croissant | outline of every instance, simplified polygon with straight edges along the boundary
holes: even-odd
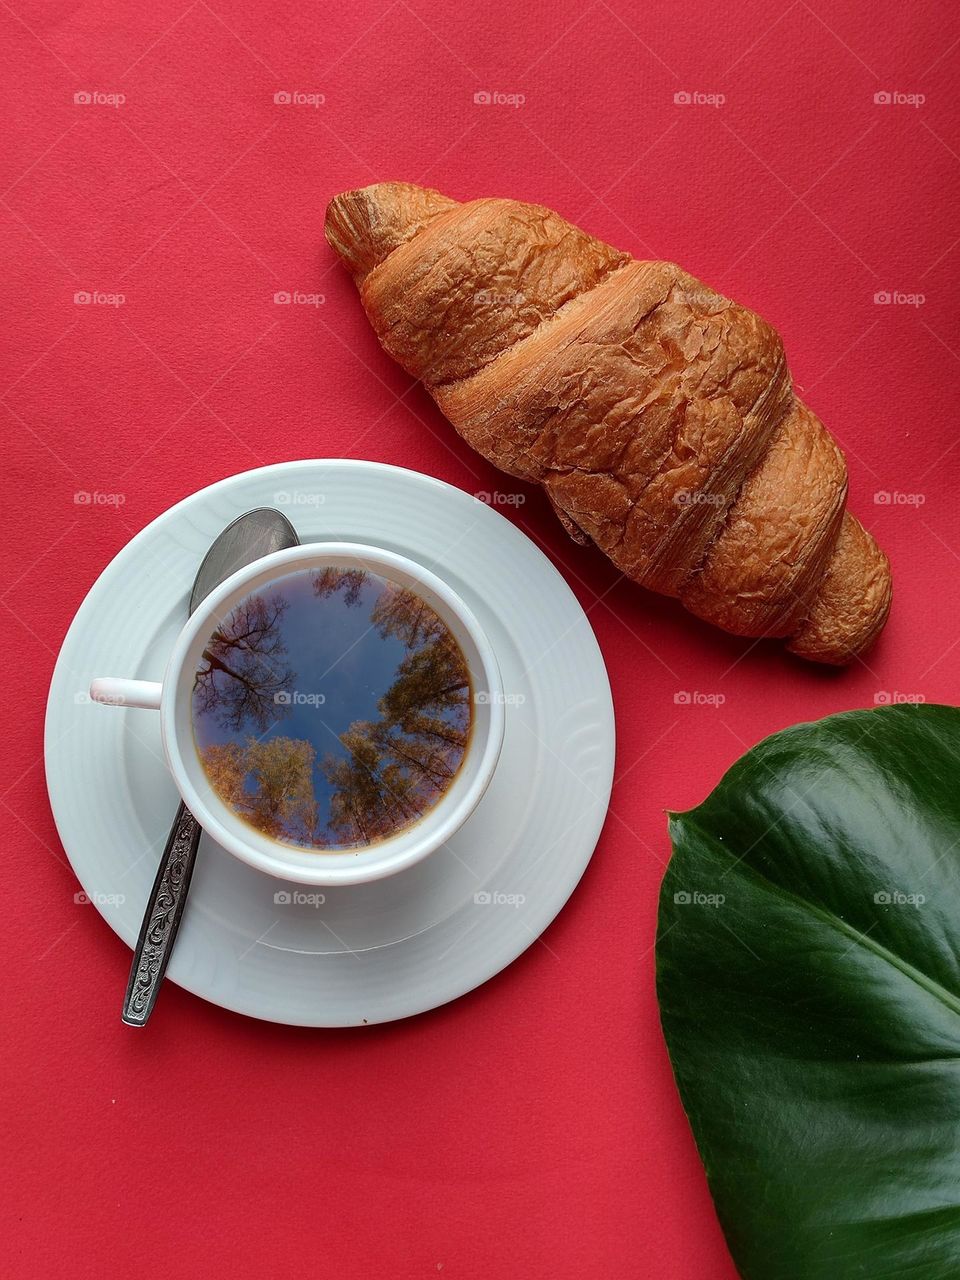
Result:
[[[783,637],[792,653],[816,661],[841,665],[863,651],[882,629],[890,607],[891,579],[887,558],[846,507],[847,475],[844,457],[815,414],[794,396],[780,337],[761,317],[718,294],[671,262],[641,261],[593,238],[545,207],[504,199],[454,200],[415,185],[390,181],[336,196],[327,209],[325,237],[353,274],[368,317],[385,350],[425,387],[463,438],[494,465],[513,476],[539,483],[572,538],[597,545],[624,574],[649,589],[677,598],[691,613],[737,635]]]

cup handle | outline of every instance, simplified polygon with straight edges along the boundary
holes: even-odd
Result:
[[[90,684],[89,695],[94,702],[105,704],[156,710],[160,707],[162,685],[158,682],[106,677],[96,679]]]

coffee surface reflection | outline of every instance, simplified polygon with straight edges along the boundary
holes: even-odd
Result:
[[[196,673],[192,705],[195,743],[208,781],[223,801],[252,827],[281,842],[307,849],[335,851],[374,844],[413,824],[437,803],[454,780],[468,745],[472,721],[472,697],[468,668],[454,635],[434,610],[414,591],[360,568],[330,568],[292,572],[242,600],[209,637]]]

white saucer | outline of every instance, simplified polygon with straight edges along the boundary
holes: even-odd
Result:
[[[388,1021],[431,1009],[480,985],[514,960],[554,918],[577,884],[592,854],[606,814],[614,762],[614,718],[606,670],[589,622],[564,580],[532,542],[489,506],[436,479],[398,468],[347,459],[280,464],[231,477],[183,500],[147,527],[122,550],[92,587],[67,634],[55,669],[47,711],[45,748],[48,791],[61,840],[83,888],[118,935],[132,948],[178,798],[162,760],[157,714],[90,704],[86,691],[95,676],[120,675],[159,680],[174,638],[186,617],[188,593],[200,560],[216,535],[239,513],[259,505],[277,506],[292,520],[303,541],[340,540],[373,543],[418,560],[451,584],[478,616],[497,653],[508,695],[505,742],[497,773],[478,809],[452,841],[416,867],[381,882],[326,890],[322,904],[306,888],[271,879],[236,860],[204,835],[169,978],[207,1000],[251,1016],[294,1025],[347,1026]]]

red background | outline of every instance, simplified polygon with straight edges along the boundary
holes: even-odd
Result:
[[[656,1017],[652,954],[657,890],[669,849],[662,810],[697,803],[744,748],[788,723],[903,695],[951,702],[960,633],[956,309],[960,143],[956,95],[960,24],[954,5],[743,0],[739,4],[567,0],[546,4],[393,2],[318,6],[289,1],[2,3],[6,145],[2,165],[5,469],[2,615],[10,670],[3,700],[5,1115],[3,1225],[7,1276],[160,1274],[192,1277],[216,1266],[237,1276],[454,1277],[729,1279],[734,1275],[670,1073]],[[609,666],[618,715],[619,761],[610,819],[582,887],[543,939],[495,981],[451,1006],[401,1024],[355,1032],[313,1032],[255,1024],[169,987],[147,1032],[124,1029],[118,1015],[130,954],[76,891],[45,800],[41,740],[43,702],[60,639],[95,576],[134,533],[182,496],[231,473],[273,461],[343,454],[426,470],[470,491],[515,489],[461,444],[428,400],[378,349],[347,278],[322,241],[323,208],[333,193],[387,177],[425,182],[459,198],[495,193],[543,202],[635,255],[671,258],[762,313],[782,329],[797,383],[848,452],[852,506],[890,552],[896,577],[895,613],[877,649],[842,674],[805,666],[772,647],[727,638],[619,579],[601,557],[566,541],[538,493],[505,511],[554,558],[588,610]],[[323,306],[274,305],[275,291],[323,292]],[[274,105],[276,90],[325,94],[324,106]],[[74,304],[76,291],[125,294],[123,306]],[[526,96],[521,107],[474,104],[478,90]],[[922,106],[874,104],[875,92],[924,93]],[[722,706],[677,705],[678,691],[722,693]],[[75,91],[126,95],[124,105],[74,104]],[[725,95],[722,106],[675,104],[676,91]],[[924,294],[923,304],[874,304],[880,290]],[[76,504],[77,491],[122,495],[122,505]],[[915,497],[877,504],[877,491]]]

